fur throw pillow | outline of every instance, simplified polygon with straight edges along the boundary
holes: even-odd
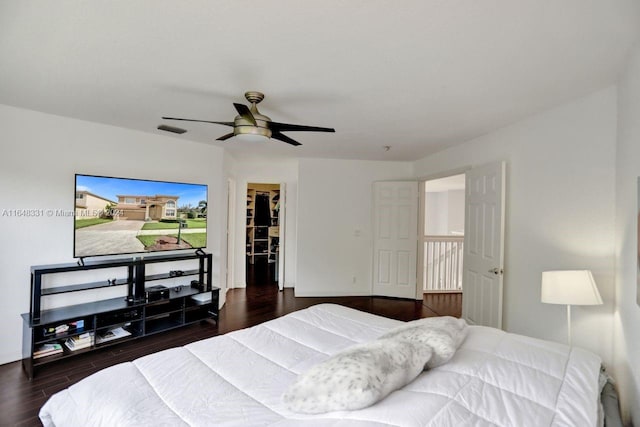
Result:
[[[407,340],[414,343],[418,343],[429,346],[433,352],[431,359],[427,363],[427,368],[434,368],[448,362],[467,335],[468,330],[465,320],[449,316],[433,317],[415,320],[393,329],[380,337],[379,339],[391,338],[401,340]]]
[[[441,365],[450,359],[466,335],[466,322],[452,317],[423,319],[405,324],[388,332],[376,340],[351,347],[335,355],[300,375],[284,394],[283,399],[287,407],[294,412],[309,414],[315,414],[341,410],[352,410],[365,408],[384,398],[393,391],[413,381],[424,369]]]
[[[284,401],[290,410],[300,413],[315,414],[339,410],[351,410],[360,409],[371,405],[385,397],[394,390],[413,380],[424,368],[431,355],[431,348],[417,345],[408,341],[385,339],[354,346],[315,366],[300,376],[284,395]]]

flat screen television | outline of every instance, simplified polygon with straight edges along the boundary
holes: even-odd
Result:
[[[98,256],[142,253],[205,248],[207,240],[207,185],[75,174],[74,257],[79,258]]]

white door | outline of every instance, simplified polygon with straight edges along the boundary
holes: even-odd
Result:
[[[472,169],[466,172],[466,203],[464,248],[463,295],[462,317],[470,324],[474,324],[502,328],[503,271],[504,245],[505,177],[505,162],[498,162]]]
[[[373,187],[374,193],[374,251],[373,294],[376,295],[405,298],[415,298],[416,292],[417,235],[418,223],[418,182],[412,181],[394,182],[376,182]]]

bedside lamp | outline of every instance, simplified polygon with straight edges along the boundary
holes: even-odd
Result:
[[[546,271],[542,273],[541,300],[544,303],[557,304],[567,304],[568,344],[571,345],[571,305],[598,305],[603,303],[594,279],[590,270],[565,270],[561,271]]]

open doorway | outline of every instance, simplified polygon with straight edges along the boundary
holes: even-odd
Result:
[[[423,206],[424,219],[421,223],[420,234],[422,257],[421,277],[423,298],[424,303],[437,312],[460,316],[462,309],[462,298],[463,288],[462,284],[465,222],[465,174],[459,174],[448,177],[424,181],[424,191],[421,198]]]
[[[280,184],[248,183],[247,188],[246,213],[246,287],[271,286],[278,286],[280,271],[280,252],[281,188]]]

